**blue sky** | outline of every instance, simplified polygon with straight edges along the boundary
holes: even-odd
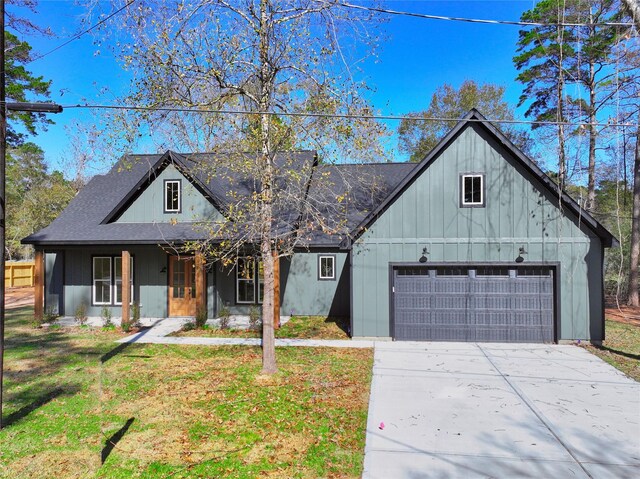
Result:
[[[507,87],[507,99],[515,106],[521,91],[521,85],[514,81],[517,73],[512,63],[519,27],[504,25],[489,25],[419,19],[409,17],[391,16],[383,28],[388,38],[380,47],[378,63],[369,63],[365,70],[368,82],[375,90],[370,97],[374,107],[382,114],[400,115],[426,108],[435,89],[445,82],[458,86],[466,79],[502,84]],[[92,35],[86,35],[57,51],[28,65],[32,72],[52,80],[51,100],[64,105],[91,102],[109,103],[109,94],[104,95],[104,88],[116,95],[124,93],[129,77],[120,68],[110,49],[104,45],[97,45]],[[506,20],[518,20],[523,12],[533,7],[534,0],[518,1],[501,0],[487,1],[398,1],[386,1],[386,8],[437,15]],[[83,28],[80,19],[85,10],[69,0],[40,0],[39,13],[32,18],[40,25],[50,27],[59,38],[33,37],[26,38],[34,48],[34,54],[47,52],[65,41]],[[76,121],[91,121],[91,115],[81,110],[68,109],[53,118],[56,123],[32,140],[44,149],[47,162],[54,168],[62,168],[64,158],[70,156],[69,127]],[[395,129],[399,122],[389,122],[388,127]],[[105,2],[102,9],[109,11],[111,7]],[[524,116],[520,109],[518,117]]]

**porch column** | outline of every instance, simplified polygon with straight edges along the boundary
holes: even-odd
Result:
[[[280,258],[276,250],[273,252],[274,260],[274,328],[278,329],[280,326]]]
[[[206,287],[205,264],[205,260],[203,255],[200,251],[195,254],[195,278],[196,308],[196,312],[202,311],[206,306]]]
[[[121,264],[122,272],[122,292],[121,296],[122,302],[122,322],[129,322],[130,320],[131,285],[130,276],[130,253],[124,249],[122,252]]]
[[[34,315],[36,319],[42,319],[44,315],[44,255],[42,250],[35,250],[34,269]]]

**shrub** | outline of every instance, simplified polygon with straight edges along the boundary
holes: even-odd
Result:
[[[226,305],[223,305],[219,312],[219,318],[220,324],[219,322],[220,329],[228,329],[230,325],[230,319],[231,313],[229,309]]]
[[[56,322],[59,317],[58,313],[55,310],[53,306],[48,306],[45,312],[45,314],[43,320],[44,323],[54,324]]]
[[[249,329],[257,331],[261,328],[262,323],[260,310],[255,306],[251,306],[249,310]]]
[[[85,325],[87,321],[87,306],[85,303],[81,303],[76,307],[75,311],[74,316],[76,322],[81,326]]]
[[[103,323],[103,327],[106,328],[112,328],[115,326],[114,325],[112,321],[112,316],[111,309],[104,305],[101,311],[101,316]]]
[[[208,313],[207,314],[207,309],[205,307],[201,307],[197,309],[195,319],[195,324],[198,329],[204,329],[205,324],[206,324]]]
[[[184,323],[182,327],[182,330],[185,331],[190,331],[196,329],[196,325],[195,321],[189,321],[185,323]]]
[[[132,328],[133,324],[131,317],[129,319],[125,319],[124,316],[121,321],[121,328],[123,332],[130,332]]]

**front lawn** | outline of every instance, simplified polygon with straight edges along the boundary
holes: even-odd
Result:
[[[630,377],[640,382],[640,327],[633,325],[610,320],[606,320],[606,339],[600,347],[588,345],[588,350],[623,372]]]
[[[361,475],[372,358],[372,350],[340,349],[278,348],[279,373],[269,377],[260,376],[260,348],[241,347],[215,347],[120,344],[112,342],[123,335],[119,332],[85,329],[33,330],[29,324],[32,308],[21,308],[7,313],[7,347],[5,358],[5,429],[0,432],[0,478],[116,478],[323,477],[357,477]]]
[[[293,316],[290,320],[275,331],[275,338],[282,338],[317,339],[349,339],[348,330],[349,323],[348,318],[337,318],[318,316]],[[173,333],[172,336],[196,337],[223,337],[246,338],[256,338],[261,337],[262,331],[242,329],[224,329],[208,327],[204,329],[195,329]]]

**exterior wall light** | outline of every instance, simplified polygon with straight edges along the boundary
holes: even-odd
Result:
[[[515,262],[520,263],[524,262],[524,259],[522,255],[527,254],[527,253],[524,246],[521,246],[519,249],[519,254],[515,261]]]
[[[426,247],[424,247],[422,251],[422,255],[419,259],[419,262],[422,263],[426,263],[428,260],[427,256],[425,256],[429,254]]]

